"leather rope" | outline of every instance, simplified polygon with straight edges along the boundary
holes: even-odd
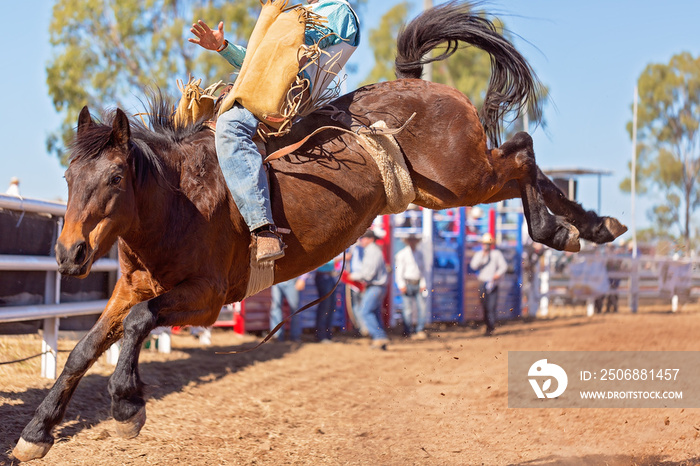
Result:
[[[323,131],[333,129],[341,131],[355,136],[362,135],[394,135],[403,131],[416,115],[415,111],[401,127],[394,129],[374,128],[370,126],[361,126],[355,132],[344,128],[333,126],[324,126],[317,129],[310,134],[294,144],[289,145],[277,150],[265,158],[263,163],[268,163],[272,161],[283,157],[290,154],[298,149],[306,143],[310,138]]]

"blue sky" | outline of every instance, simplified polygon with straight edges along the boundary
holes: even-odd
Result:
[[[495,1],[486,4],[487,10],[502,17],[509,29],[520,37],[515,39],[516,45],[551,91],[554,103],[546,108],[547,132],[535,128],[533,135],[539,165],[544,168],[581,168],[610,170],[614,175],[602,179],[602,214],[616,216],[626,223],[630,222],[630,196],[619,192],[618,185],[627,174],[632,146],[624,126],[630,120],[633,86],[648,63],[667,63],[673,54],[688,51],[694,56],[700,55],[700,2],[690,0],[648,1],[596,1],[578,2],[557,0]],[[62,176],[64,169],[45,149],[45,137],[59,125],[60,117],[55,111],[47,92],[45,68],[51,53],[47,33],[53,1],[37,0],[29,2],[9,2],[3,9],[4,17],[9,18],[0,33],[3,45],[0,56],[4,69],[0,76],[4,108],[0,115],[0,193],[4,190],[11,176],[20,177],[22,194],[27,197],[46,199],[67,198],[67,190]],[[363,13],[365,39],[368,32],[397,0],[370,0]],[[368,45],[364,43],[351,61],[358,67],[358,74],[349,77],[348,83],[353,89],[370,70],[372,58]],[[584,177],[579,180],[579,197],[587,208],[597,208],[597,178]],[[645,211],[651,204],[650,200],[639,199],[637,211],[637,225],[647,225]],[[414,0],[414,15],[418,12],[424,1]]]

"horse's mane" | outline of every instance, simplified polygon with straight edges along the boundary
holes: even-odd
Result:
[[[155,175],[160,179],[165,179],[165,167],[168,161],[164,157],[177,152],[172,149],[190,137],[206,129],[202,121],[188,126],[176,125],[173,118],[173,105],[171,100],[159,92],[153,94],[149,99],[146,113],[149,126],[137,114],[129,119],[131,131],[131,143],[129,149],[135,166],[136,178],[141,185],[151,175]],[[102,121],[96,121],[78,137],[74,139],[70,147],[71,154],[70,161],[90,160],[99,156],[109,143],[112,130],[112,124],[115,118],[117,110],[116,109],[104,115]]]

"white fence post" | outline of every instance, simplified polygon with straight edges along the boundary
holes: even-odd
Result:
[[[109,347],[105,353],[106,363],[113,366],[117,365],[121,345],[120,344],[121,340],[118,342],[113,344]]]
[[[529,277],[529,287],[527,296],[528,310],[528,315],[533,317],[538,315],[539,311],[539,294],[540,280],[542,269],[541,261],[538,257],[537,264],[533,268],[533,272],[531,277]]]
[[[594,315],[595,311],[595,298],[588,297],[586,303],[586,313],[587,317],[591,317]]]
[[[544,268],[540,276],[540,300],[539,309],[537,315],[539,317],[544,317],[548,316],[549,306],[549,295],[550,285],[549,281],[551,264],[552,252],[550,249],[546,249],[544,253]]]
[[[57,375],[57,357],[58,345],[59,317],[44,318],[43,330],[41,368],[41,376],[50,379],[55,379]]]
[[[674,313],[678,311],[679,303],[679,296],[678,296],[676,287],[674,287],[673,296],[672,295],[671,306],[671,311]],[[676,252],[673,256],[673,260],[674,262],[679,260],[680,259],[680,255]]]
[[[60,317],[54,317],[45,318],[43,324],[44,329],[42,339],[41,376],[50,379],[55,379],[57,374],[58,333],[59,329]],[[60,278],[57,272],[53,271],[46,271],[44,298],[45,304],[57,304],[60,299]]]
[[[632,264],[631,271],[629,294],[629,306],[632,313],[637,313],[638,308],[639,288],[639,262],[637,257],[633,257],[631,263]]]
[[[157,347],[159,353],[166,353],[166,354],[171,352],[171,335],[169,330],[165,330],[157,336],[158,345],[158,349]]]

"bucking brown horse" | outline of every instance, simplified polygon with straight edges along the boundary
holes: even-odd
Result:
[[[155,326],[213,325],[223,304],[243,299],[250,273],[250,233],[228,191],[215,155],[214,132],[201,123],[181,129],[172,122],[170,107],[162,103],[155,108],[150,130],[116,110],[110,124],[94,123],[87,108],[81,112],[66,178],[70,192],[64,226],[55,250],[61,274],[85,278],[95,260],[107,253],[117,240],[122,274],[99,321],[70,353],[62,373],[22,433],[13,455],[22,461],[45,456],[53,444],[52,429],[61,422],[68,403],[82,376],[109,346],[123,338],[119,359],[108,386],[119,436],[136,437],[146,420],[143,386],[137,367],[141,344]],[[317,112],[296,124],[289,135],[274,144],[280,146],[300,139],[317,127],[331,124],[349,129],[383,120],[390,127],[399,127],[416,114],[405,130],[396,136],[414,185],[416,204],[433,210],[488,203],[520,196],[532,239],[559,250],[578,251],[579,237],[598,243],[610,242],[626,230],[616,219],[598,216],[567,199],[536,166],[531,136],[520,132],[496,149],[488,149],[487,140],[497,143],[502,115],[536,101],[537,80],[523,57],[486,19],[469,13],[468,5],[452,3],[427,11],[410,23],[398,37],[397,80],[363,87],[332,102],[335,112]],[[387,199],[378,167],[355,136],[338,129],[319,133],[291,155],[272,162],[269,174],[275,224],[288,229],[286,256],[275,263],[274,282],[281,282],[318,267],[349,247],[386,207]],[[438,45],[448,43],[447,51],[438,60],[455,51],[459,40],[483,49],[492,56],[492,76],[481,113],[458,90],[420,79],[424,57]]]

